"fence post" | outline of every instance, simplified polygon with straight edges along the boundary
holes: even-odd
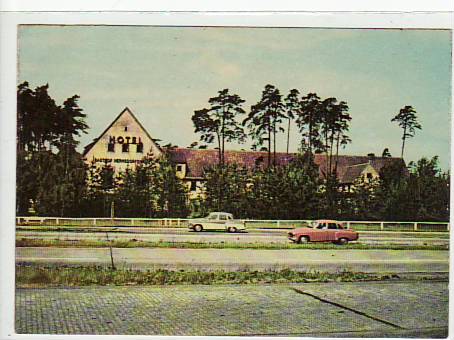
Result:
[[[450,223],[447,223],[447,231],[450,231]]]
[[[133,227],[134,223],[134,219],[131,218],[131,224]]]
[[[414,229],[413,227],[414,231],[415,231],[419,230],[417,228],[417,224],[419,223],[415,222],[414,223]]]
[[[277,228],[280,228],[280,220],[277,220]]]
[[[177,221],[177,226],[180,226],[180,220],[182,219],[178,218]]]
[[[350,221],[347,221],[347,229],[350,229]]]
[[[383,232],[384,228],[384,222],[380,222],[380,230],[382,230]]]
[[[93,225],[96,225],[96,218],[94,218],[93,221]]]
[[[59,218],[56,218],[56,225],[59,225]]]

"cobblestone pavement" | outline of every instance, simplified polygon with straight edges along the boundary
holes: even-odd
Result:
[[[354,336],[400,336],[446,336],[448,321],[448,282],[396,282],[392,283],[332,283],[326,284],[270,285],[172,286],[158,287],[105,287],[16,289],[16,333],[53,334],[132,334],[155,335],[225,335]]]

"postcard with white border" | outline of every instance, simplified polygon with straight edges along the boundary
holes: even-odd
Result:
[[[92,335],[424,338],[448,337],[452,64],[452,15],[439,15],[436,19],[410,14],[395,16],[280,14],[275,16],[136,13],[70,15],[61,13],[4,15],[7,32],[4,56],[10,68],[2,67],[6,113],[2,120],[2,149],[8,149],[3,167],[12,170],[4,227],[10,229],[11,279],[11,315],[7,317],[10,337]]]

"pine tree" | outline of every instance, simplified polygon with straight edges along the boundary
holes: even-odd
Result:
[[[279,89],[272,85],[267,84],[263,90],[261,100],[256,104],[252,106],[247,118],[243,121],[243,125],[247,125],[251,136],[254,141],[253,149],[264,146],[267,141],[268,163],[269,168],[271,164],[276,165],[276,136],[278,132],[283,132],[284,130],[281,126],[283,119],[288,118],[285,114],[285,109]],[[273,154],[273,158],[271,160],[271,154]]]
[[[399,112],[395,117],[391,119],[392,122],[396,121],[403,130],[401,154],[402,159],[404,154],[405,143],[408,138],[414,137],[415,133],[415,129],[422,129],[421,125],[417,122],[416,112],[412,106],[406,106],[399,111]]]
[[[285,98],[286,118],[288,119],[287,136],[287,146],[286,150],[287,154],[289,153],[290,135],[291,121],[300,113],[301,107],[300,101],[299,98],[299,91],[296,89],[292,89],[289,93],[287,97]]]
[[[210,108],[206,108],[195,111],[192,120],[194,124],[196,133],[201,133],[201,141],[208,143],[212,143],[216,137],[218,149],[219,164],[225,164],[225,143],[236,141],[242,143],[245,139],[245,135],[242,126],[236,121],[237,117],[245,113],[242,106],[245,101],[236,94],[230,94],[228,89],[224,89],[218,92],[218,96],[209,99]]]
[[[322,116],[322,107],[320,98],[314,93],[310,93],[302,98],[300,104],[301,109],[298,113],[296,120],[300,133],[303,138],[302,143],[301,142],[303,151],[307,150],[311,153],[324,151],[323,145],[321,138],[320,128]]]

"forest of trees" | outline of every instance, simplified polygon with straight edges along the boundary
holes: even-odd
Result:
[[[187,189],[176,176],[175,166],[166,154],[158,160],[146,155],[142,163],[117,175],[109,164],[86,164],[77,149],[79,137],[88,130],[83,111],[78,105],[78,96],[74,95],[59,105],[48,94],[48,84],[31,89],[25,81],[18,86],[17,127],[17,183],[16,210],[18,217],[33,214],[41,216],[92,217],[110,217],[113,210],[116,217],[183,217],[201,215],[214,210],[228,211],[241,218],[270,219],[295,219],[336,218],[341,219],[445,221],[449,219],[449,174],[440,170],[437,156],[430,159],[423,158],[405,168],[402,162],[392,163],[381,170],[379,179],[370,182],[358,181],[350,192],[340,190],[336,172],[339,151],[351,142],[348,132],[351,119],[347,102],[330,97],[322,100],[316,93],[301,94],[299,90],[293,89],[284,97],[274,85],[266,85],[259,101],[248,109],[244,107],[245,100],[226,89],[219,91],[216,96],[208,100],[208,107],[194,111],[192,119],[196,133],[200,134],[200,148],[206,148],[207,144],[215,143],[218,154],[218,163],[206,169],[205,196],[189,201]],[[252,149],[264,151],[267,156],[251,170],[225,161],[226,142],[243,143],[248,137],[253,141]],[[297,159],[288,164],[276,166],[277,143],[276,136],[283,133],[288,137],[285,149],[289,153],[290,130],[294,124],[301,138]],[[414,136],[415,130],[423,127],[417,122],[416,111],[410,106],[406,106],[393,118],[403,130],[402,155],[406,140]],[[314,153],[325,153],[326,170],[321,177],[314,161]],[[385,148],[382,156],[390,157],[389,150]]]

